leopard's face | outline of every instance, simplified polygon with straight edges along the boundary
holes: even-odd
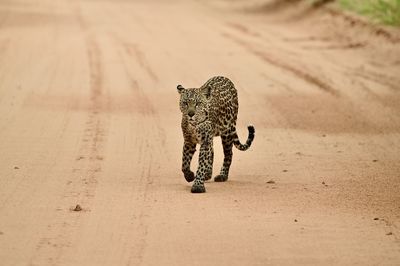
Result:
[[[207,120],[208,118],[208,111],[209,101],[205,93],[196,88],[192,89],[184,89],[178,90],[180,94],[180,109],[184,118],[187,120],[190,125],[195,126]]]

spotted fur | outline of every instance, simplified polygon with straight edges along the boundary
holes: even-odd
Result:
[[[236,123],[238,112],[238,100],[237,91],[232,82],[227,78],[219,76],[210,79],[203,85],[199,88],[192,88],[186,89],[180,85],[176,86],[180,95],[180,109],[182,113],[182,120],[181,125],[184,139],[182,165],[182,169],[185,179],[189,182],[194,181],[191,191],[193,193],[200,193],[205,192],[204,180],[211,179],[214,154],[213,149],[213,138],[216,136],[221,136],[224,154],[224,161],[219,175],[214,178],[214,181],[219,182],[227,181],[230,167],[232,160],[232,149],[233,145],[240,150],[246,150],[250,147],[255,135],[255,130],[253,126],[248,126],[249,135],[245,144],[240,143],[236,130]],[[190,164],[198,143],[200,147],[199,163],[196,175],[190,170]]]

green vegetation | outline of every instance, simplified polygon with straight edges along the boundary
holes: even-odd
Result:
[[[400,0],[337,0],[343,8],[356,12],[369,17],[373,19],[374,21],[390,25],[396,26],[400,26]]]

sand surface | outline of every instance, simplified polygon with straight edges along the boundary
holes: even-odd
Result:
[[[0,1],[0,265],[388,265],[400,265],[400,43],[397,32],[369,26],[362,22],[328,9],[307,9],[302,2],[292,1],[291,6],[263,1],[104,0],[16,1]],[[256,129],[256,137],[250,150],[245,152],[235,150],[229,181],[225,183],[206,182],[206,194],[192,194],[180,170],[182,141],[176,84],[196,88],[213,75],[224,75],[232,79],[239,92],[238,132],[243,142],[247,136],[246,124],[253,123]],[[222,148],[219,139],[215,139],[214,173],[218,172],[222,162]]]

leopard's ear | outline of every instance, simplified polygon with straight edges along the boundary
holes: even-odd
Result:
[[[178,85],[177,87],[178,93],[182,93],[184,89],[185,88],[181,85]]]
[[[211,86],[206,86],[202,88],[202,91],[204,95],[208,98],[210,97],[211,93],[211,88],[212,90]]]

